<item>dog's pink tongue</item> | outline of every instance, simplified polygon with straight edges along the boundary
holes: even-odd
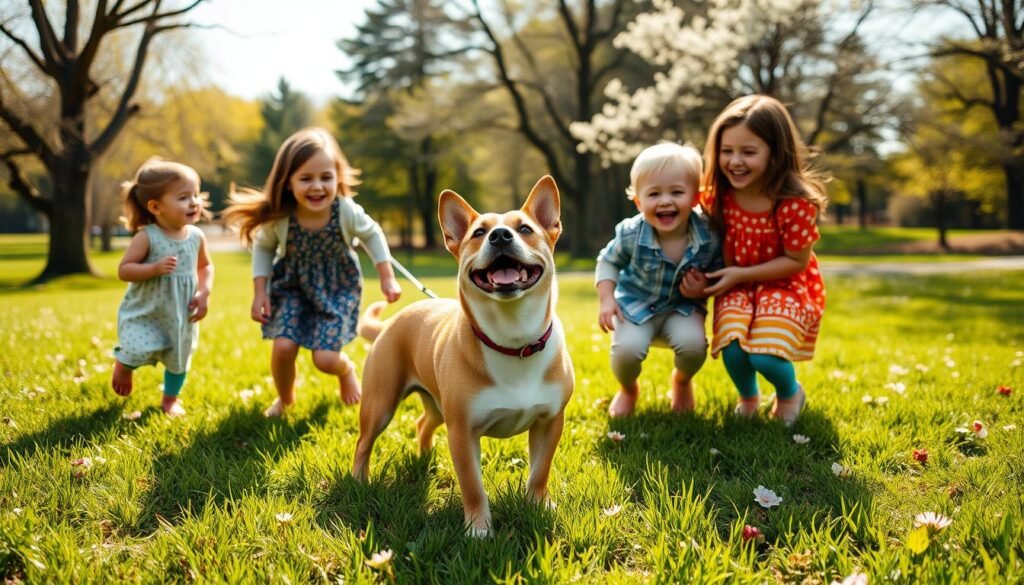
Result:
[[[516,282],[519,274],[519,271],[513,268],[506,268],[493,271],[489,274],[490,279],[493,283],[502,285]]]

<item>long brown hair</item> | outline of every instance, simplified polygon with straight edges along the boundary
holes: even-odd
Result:
[[[765,172],[763,193],[775,203],[782,198],[799,197],[811,201],[818,209],[819,215],[823,214],[827,206],[823,176],[809,165],[809,153],[789,113],[783,104],[773,97],[762,95],[748,95],[734,100],[721,112],[712,125],[705,148],[706,167],[702,186],[704,207],[718,227],[724,227],[722,194],[729,185],[728,179],[722,171],[719,165],[721,136],[724,130],[742,124],[767,144],[770,150],[770,162]]]
[[[287,138],[278,150],[270,173],[267,178],[262,191],[245,188],[236,191],[233,186],[229,197],[230,205],[221,215],[227,225],[238,228],[243,244],[251,244],[255,231],[264,224],[290,215],[297,208],[297,202],[288,182],[291,175],[317,153],[324,152],[334,160],[337,179],[338,193],[342,196],[351,197],[355,195],[353,187],[359,184],[357,177],[360,171],[351,167],[334,137],[325,129],[318,127],[309,127],[298,131]]]
[[[122,182],[120,188],[124,214],[121,221],[132,234],[146,224],[155,223],[156,219],[147,206],[150,201],[160,199],[174,182],[183,179],[193,179],[198,187],[200,183],[200,177],[194,169],[186,165],[170,161],[155,156],[146,160],[140,167],[132,180]],[[205,209],[206,202],[204,196],[202,216],[209,218],[209,214]]]

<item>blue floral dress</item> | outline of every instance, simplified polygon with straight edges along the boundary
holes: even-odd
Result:
[[[355,339],[362,288],[362,277],[356,253],[343,240],[339,221],[339,201],[334,200],[328,225],[318,230],[307,230],[298,223],[294,214],[290,217],[285,256],[275,263],[269,286],[272,317],[262,328],[263,339],[285,337],[308,349],[340,351],[342,346]]]

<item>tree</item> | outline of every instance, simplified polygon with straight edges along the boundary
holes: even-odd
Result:
[[[162,0],[139,0],[135,2],[96,0],[90,24],[83,20],[81,2],[69,0],[64,4],[63,27],[57,25],[54,9],[48,10],[43,0],[27,0],[31,23],[37,38],[33,41],[23,34],[14,17],[0,22],[0,38],[14,45],[34,75],[18,80],[6,74],[0,81],[0,119],[18,138],[21,144],[0,154],[8,173],[10,187],[48,218],[50,227],[47,262],[37,281],[75,273],[92,273],[87,254],[89,226],[88,189],[94,161],[108,149],[125,125],[140,109],[134,98],[141,81],[154,40],[165,33],[194,26],[179,19],[203,0],[192,0],[167,8]],[[137,33],[130,73],[125,80],[99,78],[95,66],[110,37],[125,32]],[[27,115],[29,109],[17,99],[30,93],[41,81],[53,88],[57,100],[56,116],[40,121]],[[46,188],[33,182],[24,172],[24,158],[36,159],[44,168],[49,184]],[[114,92],[116,104],[106,117],[101,117],[91,108],[110,92]]]
[[[469,49],[465,38],[470,29],[467,20],[451,15],[442,0],[378,0],[377,7],[366,10],[366,23],[358,25],[355,38],[339,40],[338,47],[354,60],[351,68],[337,72],[342,79],[356,81],[358,93],[371,109],[395,111],[395,101],[403,94],[411,95],[425,88],[432,77],[442,75],[453,68],[457,58]],[[437,196],[438,168],[438,141],[444,139],[442,132],[421,132],[409,141],[405,154],[407,181],[411,200],[410,211],[418,216],[426,246],[432,248],[436,243],[436,221],[435,200]]]
[[[617,70],[627,57],[622,51],[612,51],[611,40],[619,33],[630,14],[627,9],[632,3],[622,0],[599,3],[595,0],[584,0],[573,6],[563,0],[545,6],[530,6],[515,12],[508,2],[502,2],[504,28],[500,31],[493,22],[493,18],[482,11],[478,0],[472,0],[472,15],[489,42],[482,49],[492,58],[499,85],[511,100],[519,131],[541,154],[557,184],[568,209],[570,252],[575,257],[590,257],[594,247],[590,237],[599,205],[586,205],[592,196],[593,152],[577,148],[570,126],[574,120],[589,120],[597,106],[595,96],[606,76]],[[558,48],[552,51],[552,37]]]
[[[628,163],[643,147],[659,139],[701,141],[709,118],[735,96],[752,93],[770,94],[787,104],[801,127],[806,142],[828,152],[848,148],[855,137],[869,133],[890,119],[883,69],[869,53],[859,31],[875,8],[872,2],[852,3],[848,10],[829,16],[820,2],[783,0],[714,0],[699,12],[688,13],[668,0],[655,0],[653,11],[641,14],[614,40],[617,47],[627,49],[655,67],[654,84],[631,91],[619,80],[611,80],[603,92],[610,99],[597,114],[572,125],[572,132],[584,149],[600,154],[603,164]]]
[[[959,79],[943,79],[947,96],[957,100],[965,111],[977,107],[986,109],[993,117],[998,128],[998,138],[1005,146],[1006,156],[999,162],[1005,177],[1005,188],[1007,204],[1007,224],[1010,229],[1024,230],[1024,130],[1021,126],[1021,101],[1024,84],[1024,8],[1018,0],[917,0],[916,4],[922,8],[938,8],[962,18],[968,25],[973,37],[965,39],[946,37],[930,52],[936,58],[959,57],[974,60],[984,66],[988,91],[986,96],[973,95],[972,88]]]
[[[308,97],[301,93],[294,91],[285,79],[278,80],[277,94],[268,96],[261,101],[260,114],[263,120],[263,125],[257,140],[249,146],[246,164],[246,184],[262,187],[264,181],[270,172],[277,152],[282,143],[293,133],[310,125],[313,118],[313,110]]]

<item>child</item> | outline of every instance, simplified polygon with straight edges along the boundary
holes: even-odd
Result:
[[[599,324],[603,332],[612,331],[611,366],[620,388],[609,406],[609,416],[616,417],[632,414],[638,397],[637,379],[651,343],[667,344],[675,354],[670,395],[673,412],[692,411],[694,407],[692,378],[706,360],[704,271],[719,267],[720,239],[709,227],[706,216],[696,206],[702,169],[701,154],[692,147],[663,142],[645,149],[635,160],[630,173],[631,184],[626,192],[640,213],[616,225],[615,236],[599,254],[595,278],[600,301]]]
[[[708,164],[704,184],[707,207],[714,223],[722,228],[724,236],[723,254],[726,266],[705,276],[718,281],[704,291],[715,296],[712,355],[722,354],[725,366],[741,397],[735,411],[739,416],[756,416],[760,398],[755,374],[760,373],[774,386],[777,394],[770,414],[790,427],[797,418],[806,400],[803,388],[798,384],[792,362],[811,359],[825,305],[825,289],[812,246],[819,237],[815,221],[827,206],[822,181],[807,165],[805,148],[787,111],[780,102],[768,96],[754,95],[735,99],[712,124],[705,153]]]
[[[116,347],[112,386],[117,395],[128,396],[132,391],[133,369],[161,362],[165,365],[162,410],[171,417],[186,413],[178,400],[198,339],[198,322],[206,316],[214,273],[204,233],[194,225],[205,214],[200,192],[200,179],[195,170],[185,165],[153,157],[146,161],[137,172],[133,181],[122,183],[126,226],[134,234],[118,267],[118,277],[130,284],[118,311],[118,334],[120,345]]]
[[[262,324],[263,339],[273,339],[271,369],[278,397],[264,413],[268,417],[281,416],[294,401],[295,362],[300,346],[311,349],[315,366],[323,372],[338,377],[341,398],[347,405],[358,402],[361,392],[353,363],[340,349],[355,338],[362,281],[354,240],[358,238],[365,246],[379,274],[381,291],[389,303],[397,300],[402,292],[390,265],[390,251],[380,226],[352,201],[358,171],[350,167],[336,140],[323,128],[306,128],[288,137],[278,151],[262,192],[249,190],[232,194],[232,203],[224,214],[226,222],[240,225],[241,239],[253,249],[254,298],[250,317]]]

